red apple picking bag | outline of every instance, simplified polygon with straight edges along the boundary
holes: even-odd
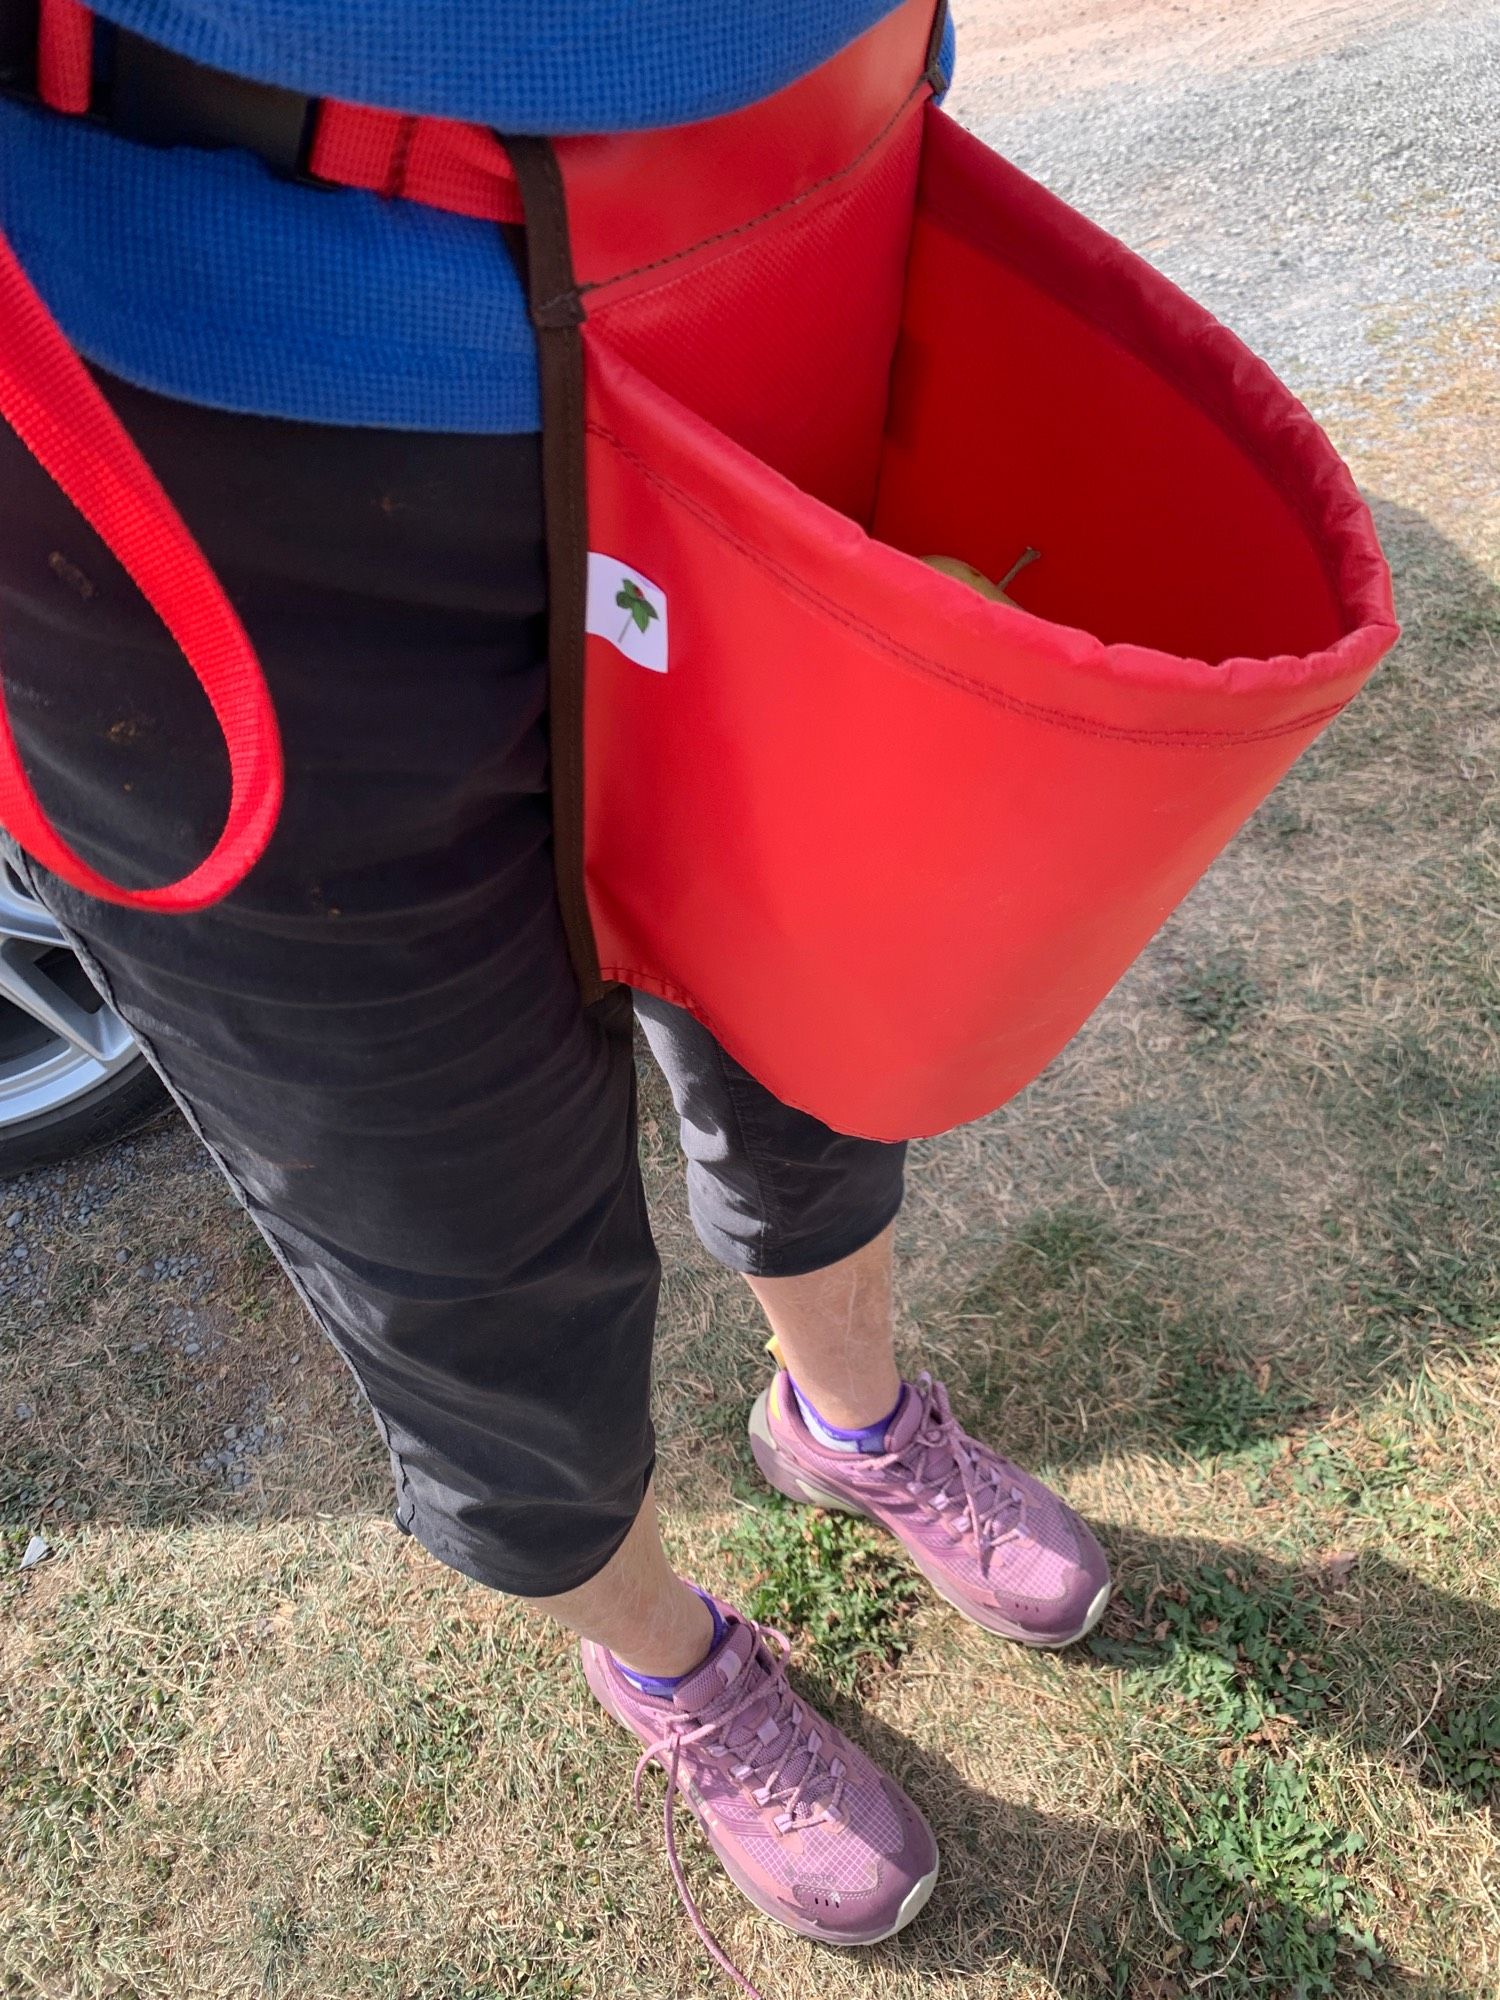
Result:
[[[309,159],[319,178],[526,225],[529,291],[542,373],[558,886],[585,995],[619,980],[687,1007],[775,1094],[847,1132],[889,1140],[937,1131],[995,1109],[1050,1062],[1286,768],[1355,693],[1396,637],[1388,575],[1365,504],[1315,421],[1237,339],[1142,261],[957,127],[936,104],[940,31],[930,0],[909,0],[848,49],[779,95],[731,116],[667,131],[551,142],[320,104]],[[127,564],[210,693],[230,748],[233,802],[215,851],[183,881],[141,893],[117,889],[60,846],[0,731],[0,821],[48,868],[92,893],[165,910],[202,907],[253,868],[275,823],[281,778],[275,726],[252,650],[205,562],[10,256],[0,248],[0,411]],[[1013,608],[923,564],[953,555],[997,577],[1031,546]]]

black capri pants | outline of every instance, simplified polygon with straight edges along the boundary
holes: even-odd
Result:
[[[33,868],[31,879],[143,1046],[366,1393],[392,1456],[398,1522],[445,1563],[497,1589],[543,1597],[582,1584],[610,1558],[636,1516],[651,1470],[650,1359],[659,1274],[638,1171],[631,996],[621,988],[585,1010],[569,967],[553,885],[547,767],[544,556],[537,440],[353,430],[220,413],[100,383],[221,577],[261,656],[283,730],[289,780],[284,816],[265,860],[230,900],[196,916],[165,916],[96,903]],[[206,851],[224,815],[228,770],[214,723],[188,669],[119,565],[9,434],[0,429],[0,659],[12,721],[42,799],[65,837],[117,880],[139,885],[176,876]],[[711,1254],[740,1273],[800,1275],[851,1254],[886,1228],[901,1203],[903,1148],[846,1138],[772,1098],[683,1011],[640,997],[634,1001],[680,1112],[693,1222]]]

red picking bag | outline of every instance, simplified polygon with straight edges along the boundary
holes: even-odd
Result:
[[[962,132],[932,103],[941,33],[929,0],[910,0],[816,73],[745,112],[668,132],[507,143],[515,182],[487,134],[327,106],[314,160],[320,174],[499,219],[523,207],[542,375],[551,603],[553,781],[560,897],[584,993],[618,979],[688,1007],[774,1092],[843,1130],[888,1140],[936,1131],[991,1110],[1031,1080],[1069,1038],[1232,834],[1395,641],[1389,579],[1366,507],[1314,420],[1231,334],[1131,253]],[[221,711],[244,801],[209,865],[176,887],[130,896],[47,850],[8,742],[0,739],[0,816],[43,861],[98,893],[179,908],[245,873],[274,820],[275,732],[239,629],[148,488],[136,482],[148,518],[180,556],[176,631],[199,668],[233,684]],[[19,270],[0,260],[0,410],[78,419],[59,463],[119,474],[120,441],[83,408],[93,386],[8,345]],[[993,603],[920,561],[942,553],[1000,575],[1027,544],[1042,552],[1013,588],[1024,609]]]
[[[1365,503],[1314,420],[1232,334],[1129,251],[967,135],[931,101],[927,6],[914,0],[851,52],[765,106],[679,134],[558,145],[579,309],[584,355],[588,561],[610,620],[589,617],[584,755],[586,897],[600,973],[684,1005],[776,1094],[846,1131],[887,1140],[934,1132],[993,1110],[1050,1062],[1289,764],[1353,695],[1396,636],[1388,575]],[[991,602],[919,560],[953,554],[998,577],[1028,544],[1043,552],[1013,587],[1024,611]],[[515,154],[529,217],[561,206]],[[626,190],[654,189],[627,227]],[[632,619],[632,588],[658,617]]]

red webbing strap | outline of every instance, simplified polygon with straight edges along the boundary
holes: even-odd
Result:
[[[522,207],[510,162],[494,134],[480,126],[442,117],[418,116],[325,100],[318,105],[316,127],[307,165],[314,178],[491,222],[522,223]],[[38,95],[52,110],[81,116],[90,110],[94,18],[82,0],[38,0]]]
[[[230,799],[225,824],[211,854],[178,881],[146,890],[128,890],[101,875],[66,845],[51,824],[24,770],[0,699],[0,823],[34,859],[82,892],[115,903],[175,913],[199,909],[223,897],[243,879],[265,850],[279,815],[284,781],[279,737],[271,700],[254,650],[207,560],[28,280],[4,237],[0,234],[0,415],[109,547],[162,621],[202,686],[225,738],[230,770]]]
[[[74,114],[87,113],[90,104],[93,36],[92,14],[77,0],[40,0],[38,21],[37,70],[37,94],[46,105],[57,111]]]
[[[318,179],[493,222],[521,223],[522,209],[512,167],[496,137],[481,127],[434,117],[413,117],[324,100],[308,165]]]

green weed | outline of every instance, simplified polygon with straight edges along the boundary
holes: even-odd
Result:
[[[909,1649],[908,1622],[922,1594],[908,1564],[882,1535],[853,1517],[800,1507],[776,1498],[744,1515],[724,1539],[724,1548],[743,1565],[749,1580],[739,1599],[754,1618],[781,1628],[803,1643],[806,1664],[837,1691],[848,1695],[869,1672],[894,1663]]]
[[[1095,1657],[1127,1669],[1127,1687],[1150,1707],[1181,1704],[1173,1729],[1183,1740],[1206,1733],[1232,1741],[1321,1717],[1329,1702],[1329,1680],[1320,1659],[1324,1627],[1317,1607],[1294,1579],[1244,1578],[1235,1569],[1204,1569],[1133,1604],[1126,1593],[1113,1606],[1106,1633],[1114,1636],[1134,1623],[1135,1633],[1128,1637],[1097,1635],[1088,1643]]]
[[[1182,1969],[1208,1976],[1221,1997],[1273,1993],[1309,2000],[1333,1994],[1347,1978],[1372,1979],[1385,1961],[1369,1927],[1370,1897],[1348,1871],[1364,1847],[1364,1835],[1324,1820],[1305,1776],[1291,1761],[1236,1760],[1223,1784],[1192,1797],[1171,1796],[1156,1807],[1164,1847],[1152,1867],[1152,1905],[1177,1936]]]
[[[1424,1728],[1426,1774],[1435,1782],[1459,1792],[1481,1805],[1500,1805],[1500,1688],[1491,1688],[1477,1703],[1443,1706]]]
[[[1304,1400],[1272,1380],[1268,1364],[1239,1365],[1226,1357],[1200,1355],[1190,1359],[1176,1370],[1169,1390],[1177,1443],[1193,1457],[1211,1458],[1240,1452],[1284,1430],[1289,1422],[1307,1407]]]
[[[1170,999],[1198,1032],[1195,1039],[1210,1045],[1225,1043],[1252,1020],[1265,1004],[1266,993],[1241,954],[1232,951],[1214,953],[1190,971],[1173,988]]]
[[[1282,1461],[1265,1471],[1258,1490],[1266,1494],[1281,1486],[1297,1497],[1336,1511],[1345,1525],[1363,1521],[1400,1541],[1446,1539],[1454,1530],[1449,1514],[1429,1493],[1433,1473],[1420,1462],[1412,1439],[1399,1431],[1384,1435],[1359,1438],[1344,1446],[1317,1432],[1304,1439]]]

